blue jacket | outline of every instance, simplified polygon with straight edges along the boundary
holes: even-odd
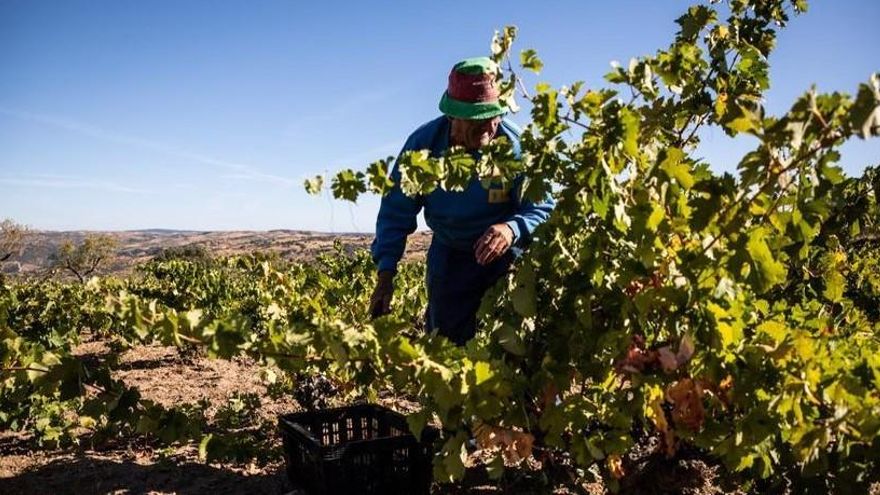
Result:
[[[509,191],[491,191],[483,187],[476,175],[462,192],[453,192],[437,189],[425,196],[409,197],[402,192],[399,186],[401,175],[396,163],[390,174],[396,186],[382,198],[376,226],[376,236],[372,244],[372,256],[380,271],[394,271],[404,252],[407,236],[417,229],[417,214],[424,207],[426,223],[434,233],[433,242],[439,242],[452,249],[463,251],[472,251],[474,242],[493,224],[507,222],[514,234],[514,246],[523,247],[529,240],[535,228],[546,220],[555,204],[550,195],[540,204],[521,199],[522,176],[516,179]],[[446,116],[442,116],[423,125],[410,135],[401,151],[429,149],[432,157],[440,158],[449,146],[450,123]],[[511,122],[503,118],[497,132],[511,140],[516,157],[520,156],[519,129]]]

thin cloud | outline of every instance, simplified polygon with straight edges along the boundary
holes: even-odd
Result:
[[[224,179],[244,180],[258,182],[265,182],[274,183],[285,187],[289,187],[302,183],[291,179],[271,174],[257,173],[239,173],[235,174],[226,174],[219,176]]]
[[[90,189],[111,192],[152,195],[158,192],[144,189],[134,188],[113,182],[109,181],[95,180],[82,180],[67,178],[53,178],[49,177],[41,178],[30,178],[0,177],[0,184],[24,187],[49,188],[56,189]]]
[[[399,139],[381,144],[367,150],[335,160],[331,160],[330,163],[339,164],[346,166],[361,167],[367,163],[390,156],[396,156],[402,145],[402,140]]]
[[[320,113],[305,116],[290,124],[282,134],[286,137],[294,137],[305,129],[313,128],[316,122],[328,122],[343,119],[352,115],[354,111],[385,101],[399,94],[406,86],[398,86],[389,88],[369,90],[353,93],[331,105],[322,107]]]
[[[185,159],[216,168],[237,172],[236,176],[253,180],[260,180],[273,183],[287,187],[296,181],[288,178],[261,172],[258,168],[247,164],[229,161],[198,153],[173,147],[163,143],[117,133],[89,124],[58,116],[17,110],[0,105],[0,114],[19,119],[59,128],[109,142],[127,145],[160,153],[170,157]]]
[[[340,100],[335,104],[324,108],[318,118],[322,120],[332,120],[350,115],[352,110],[367,107],[371,105],[385,101],[400,93],[405,87],[401,86],[391,87],[380,89],[367,90],[351,94],[346,98]]]

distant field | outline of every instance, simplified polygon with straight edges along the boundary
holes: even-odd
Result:
[[[294,260],[310,259],[320,253],[332,250],[335,240],[339,239],[348,248],[368,248],[373,238],[372,234],[327,233],[287,230],[257,231],[185,231],[153,229],[133,231],[103,232],[72,231],[68,232],[38,231],[29,234],[23,254],[12,262],[3,264],[4,273],[36,274],[48,269],[50,256],[55,249],[66,240],[79,241],[88,234],[106,234],[117,240],[118,244],[115,257],[101,273],[120,274],[128,272],[132,267],[161,253],[164,248],[192,245],[204,246],[215,256],[231,255],[258,251],[278,253],[283,259]],[[410,258],[423,257],[430,243],[431,233],[421,232],[410,236],[405,257]]]

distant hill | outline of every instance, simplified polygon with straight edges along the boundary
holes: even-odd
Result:
[[[138,264],[157,256],[166,248],[193,245],[203,246],[216,256],[222,256],[247,253],[256,251],[275,252],[285,260],[312,260],[316,255],[333,249],[334,242],[337,238],[348,248],[368,248],[373,238],[372,234],[336,234],[288,230],[256,231],[183,231],[164,229],[147,229],[131,231],[97,232],[89,231],[34,231],[29,234],[22,254],[3,264],[3,271],[7,273],[35,274],[48,269],[50,256],[66,239],[79,243],[87,234],[106,234],[116,239],[118,243],[117,256],[103,273],[123,274]],[[425,232],[410,236],[405,257],[410,258],[424,257],[431,239],[431,233]]]

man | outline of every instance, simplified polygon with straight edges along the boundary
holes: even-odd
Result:
[[[391,173],[395,187],[382,198],[371,255],[378,266],[378,281],[370,301],[370,313],[375,317],[388,313],[393,292],[393,278],[405,248],[406,239],[417,227],[417,214],[424,207],[426,222],[434,233],[427,257],[428,308],[426,314],[426,326],[461,346],[476,334],[476,315],[482,296],[508,269],[515,257],[528,242],[535,228],[546,220],[554,205],[552,198],[535,204],[521,198],[522,177],[516,178],[512,187],[505,189],[498,183],[485,189],[476,175],[461,193],[438,189],[426,196],[408,197],[400,189],[401,172],[395,164]],[[462,146],[478,158],[480,149],[496,137],[506,137],[511,143],[517,157],[520,153],[519,131],[514,124],[501,117],[508,111],[500,102],[495,79],[498,67],[487,57],[465,59],[454,66],[449,76],[448,87],[438,106],[444,115],[421,126],[407,140],[402,151],[429,149],[432,157],[440,157],[450,146]]]

